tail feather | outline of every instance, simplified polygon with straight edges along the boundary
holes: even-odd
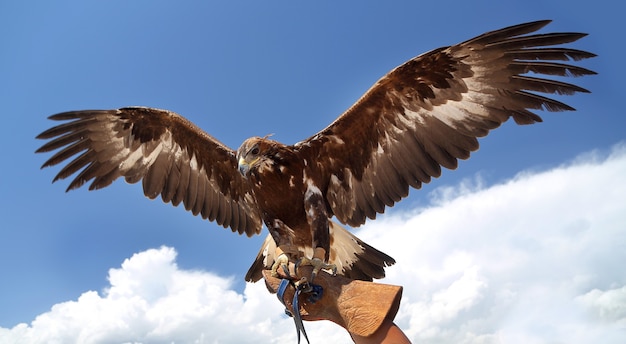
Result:
[[[385,277],[384,267],[395,264],[395,260],[391,257],[367,244],[338,224],[330,220],[329,228],[331,237],[331,242],[329,263],[336,265],[339,274],[351,279],[360,280],[371,281],[375,278],[380,279]],[[245,280],[251,282],[255,282],[262,278],[262,269],[270,269],[274,261],[274,254],[276,246],[271,236],[268,234],[255,260],[245,276]],[[311,257],[314,250],[310,247],[301,247],[300,250],[306,255]]]

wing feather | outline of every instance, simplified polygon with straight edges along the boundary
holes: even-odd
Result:
[[[174,197],[179,186],[181,181],[180,160],[171,159],[171,165],[169,169],[169,173],[165,177],[163,191],[161,194],[163,202],[172,202],[174,205]],[[180,151],[179,149],[174,149],[172,153],[175,157]]]
[[[207,186],[206,183],[206,179],[201,177],[203,176],[200,173],[194,180],[198,181],[195,188],[196,192],[196,196],[195,194],[196,201],[193,203],[192,212],[195,215],[199,214],[204,208],[205,194],[205,190]],[[202,169],[200,172],[203,173]]]
[[[583,59],[595,57],[596,55],[592,53],[576,49],[556,48],[528,48],[530,49],[511,50],[504,53],[511,58],[518,60],[556,60],[567,61],[571,60],[578,61]]]
[[[256,202],[248,186],[237,171],[237,164],[234,152],[177,114],[167,111],[141,107],[131,107],[115,110],[92,110],[64,112],[49,117],[56,121],[67,121],[43,132],[36,138],[49,140],[37,152],[58,151],[41,166],[47,167],[69,161],[57,174],[53,181],[66,178],[78,172],[66,190],[72,190],[90,181],[90,190],[106,187],[119,177],[124,177],[127,182],[134,183],[141,181],[145,195],[152,199],[160,195],[165,202],[170,202],[176,206],[182,202],[185,208],[195,215],[199,214],[240,234],[254,235],[261,231],[261,221]]]
[[[172,200],[172,204],[176,206],[180,204],[184,199],[188,188],[190,175],[191,173],[191,169],[188,156],[184,155],[186,156],[179,158],[179,167],[181,171],[180,176],[180,182],[173,199]],[[213,221],[215,218],[209,220]]]
[[[459,159],[469,159],[470,153],[478,149],[478,138],[486,135],[511,117],[519,124],[539,123],[542,119],[534,111],[566,111],[574,109],[562,102],[537,93],[565,95],[588,91],[581,87],[545,76],[565,77],[596,74],[585,68],[557,61],[576,61],[596,56],[591,53],[559,46],[583,38],[585,33],[558,33],[534,34],[550,21],[536,21],[489,32],[456,45],[440,48],[414,58],[396,68],[381,79],[347,111],[321,132],[294,146],[311,165],[315,166],[325,183],[325,195],[331,210],[342,223],[358,226],[409,194],[409,186],[417,188],[441,174],[441,167],[456,169]]]
[[[64,167],[57,175],[54,180],[63,179],[81,169],[86,168],[80,172],[78,176],[72,181],[68,187],[68,190],[74,189],[79,187],[83,185],[86,180],[82,177],[87,174],[92,167],[93,163],[92,162],[95,156],[93,151],[88,150],[79,156],[73,161]]]

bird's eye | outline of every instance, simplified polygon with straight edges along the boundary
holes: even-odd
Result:
[[[260,147],[256,146],[252,148],[250,152],[251,154],[256,155],[259,153],[259,148]]]

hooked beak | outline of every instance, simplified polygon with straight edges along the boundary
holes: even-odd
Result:
[[[246,160],[242,157],[240,157],[238,161],[238,168],[239,172],[243,177],[247,178],[250,168],[250,166]]]

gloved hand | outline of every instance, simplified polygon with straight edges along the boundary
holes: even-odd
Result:
[[[349,332],[355,342],[359,344],[374,343],[396,343],[401,344],[410,342],[398,327],[393,322],[399,307],[403,287],[355,280],[351,280],[342,276],[332,276],[321,270],[313,282],[323,288],[322,298],[314,303],[310,302],[305,292],[299,297],[300,313],[303,320],[313,321],[318,320],[330,320],[343,327]],[[268,270],[263,273],[268,290],[272,293],[276,293],[282,278],[288,278],[279,269],[280,277],[272,277],[271,272]],[[292,308],[292,302],[295,291],[294,287],[290,285],[284,293],[284,302],[290,311]],[[290,272],[291,276],[310,276],[313,268],[312,266],[299,266],[297,273]],[[289,267],[293,272],[293,263]]]

